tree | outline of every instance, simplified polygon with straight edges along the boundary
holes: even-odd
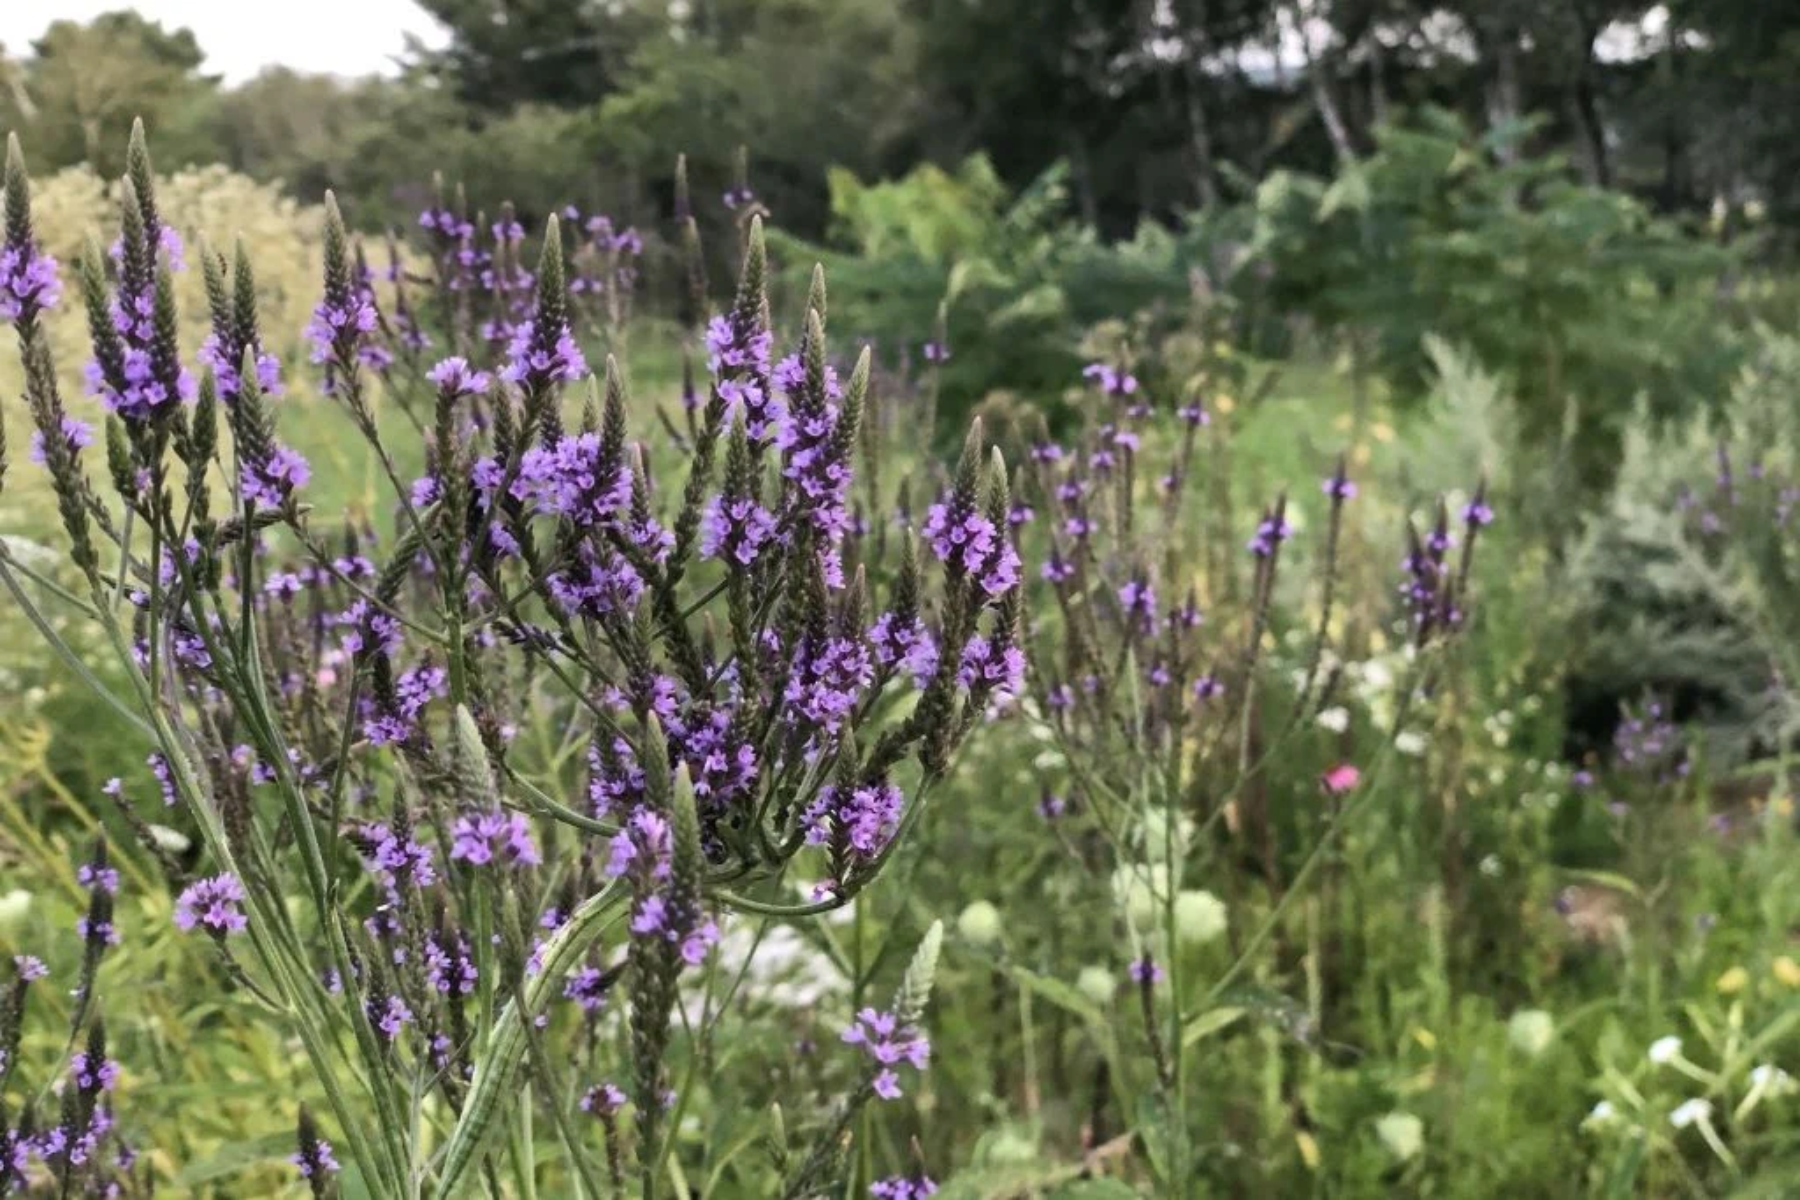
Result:
[[[126,138],[132,118],[142,116],[156,131],[160,159],[169,163],[205,155],[205,147],[195,135],[203,107],[213,99],[218,81],[199,72],[204,56],[192,32],[184,28],[170,30],[131,11],[105,13],[87,24],[64,20],[52,23],[20,66],[11,95],[0,94],[7,123],[28,131],[36,162],[52,168],[84,161],[107,176],[122,171]]]
[[[415,47],[414,56],[424,71],[448,84],[458,97],[482,113],[504,113],[525,102],[572,109],[597,103],[616,90],[618,78],[640,37],[668,20],[668,6],[623,0],[422,0],[420,5],[448,30],[451,39],[445,49],[430,51]]]

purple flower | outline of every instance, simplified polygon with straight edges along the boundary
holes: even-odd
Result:
[[[1085,367],[1082,373],[1083,377],[1096,384],[1104,394],[1119,396],[1129,395],[1136,392],[1139,386],[1136,378],[1127,371],[1108,364],[1094,362]]]
[[[573,1001],[586,1013],[592,1015],[602,1010],[605,1006],[607,991],[611,981],[607,974],[597,967],[587,966],[570,973],[565,982],[563,997]]]
[[[473,960],[470,944],[458,933],[453,941],[434,937],[427,940],[424,954],[427,983],[442,995],[453,997],[465,997],[473,994],[479,978],[478,970]]]
[[[1322,481],[1321,489],[1326,496],[1338,503],[1355,497],[1358,492],[1357,485],[1340,472]]]
[[[660,939],[677,946],[681,962],[697,966],[720,937],[716,924],[703,912],[696,897],[684,896],[674,884],[672,831],[667,820],[646,808],[638,808],[612,841],[605,872],[610,878],[629,877],[635,894],[630,930],[636,937]]]
[[[540,515],[562,517],[583,528],[612,525],[630,506],[632,485],[630,470],[623,462],[608,461],[601,437],[593,432],[561,437],[553,446],[531,448],[522,457],[517,478],[510,489],[514,498],[532,504]]]
[[[927,1176],[921,1175],[912,1177],[896,1175],[870,1184],[869,1195],[876,1200],[923,1200],[937,1193],[937,1184]]]
[[[844,869],[837,872],[841,882],[849,867],[864,865],[873,861],[885,850],[896,832],[904,803],[904,795],[896,785],[883,780],[849,789],[834,784],[823,787],[802,818],[808,844],[830,847]]]
[[[19,980],[23,982],[32,982],[46,977],[49,973],[47,966],[38,958],[28,955],[16,955],[13,961]]]
[[[1131,979],[1141,985],[1146,987],[1162,981],[1165,977],[1164,969],[1147,953],[1131,962],[1128,971]]]
[[[929,507],[922,532],[940,560],[948,564],[953,574],[967,573],[989,597],[999,596],[1019,584],[1021,563],[1016,550],[987,517],[962,505],[953,497]]]
[[[738,566],[749,566],[755,563],[763,547],[776,537],[777,521],[773,514],[751,498],[719,496],[708,502],[702,517],[700,543],[700,552],[703,558],[722,558]]]
[[[936,672],[939,654],[935,637],[922,619],[916,616],[906,619],[892,612],[880,615],[869,630],[868,639],[876,663],[883,668],[899,671],[909,676],[915,687],[923,689]]]
[[[1076,572],[1075,564],[1062,557],[1060,550],[1053,547],[1040,569],[1041,578],[1053,584],[1065,582],[1073,578]]]
[[[367,1002],[367,1011],[370,1020],[388,1042],[392,1042],[414,1018],[414,1014],[401,996],[392,994],[384,999],[372,998]]]
[[[101,891],[110,895],[117,893],[120,880],[118,870],[97,862],[89,862],[77,867],[77,881],[84,888]]]
[[[1127,624],[1137,626],[1147,631],[1155,624],[1156,598],[1154,590],[1148,582],[1140,578],[1133,578],[1119,589],[1118,596]]]
[[[860,695],[873,680],[874,671],[870,650],[861,637],[808,636],[798,646],[783,695],[789,723],[810,725],[828,737],[835,737],[857,704]]]
[[[293,449],[277,444],[271,448],[266,458],[260,460],[248,459],[243,463],[240,480],[244,501],[271,509],[283,507],[296,489],[305,485],[310,480],[310,467],[306,459]]]
[[[458,356],[451,356],[440,361],[427,372],[426,379],[438,387],[443,395],[452,397],[485,393],[492,387],[492,377],[490,373],[472,368],[465,358]]]
[[[1495,518],[1492,508],[1478,497],[1463,507],[1460,516],[1465,525],[1478,529],[1492,524]]]
[[[580,1110],[599,1116],[614,1113],[623,1107],[628,1100],[622,1089],[610,1082],[604,1082],[590,1088],[584,1093],[579,1102]]]
[[[385,887],[392,889],[405,885],[417,888],[426,888],[436,881],[433,847],[408,837],[404,839],[385,824],[370,824],[362,827],[361,836],[371,848],[366,861]]]
[[[747,372],[759,378],[769,375],[772,337],[769,331],[760,329],[741,329],[726,315],[712,317],[705,334],[709,370],[716,376],[736,376]]]
[[[576,563],[569,570],[555,572],[545,580],[552,597],[569,614],[598,618],[631,612],[636,606],[644,586],[642,577],[623,556],[615,552],[597,552],[585,541],[580,548]]]
[[[923,343],[922,354],[925,361],[931,363],[941,363],[949,360],[951,356],[947,344],[934,340]]]
[[[173,807],[177,802],[177,794],[172,771],[167,759],[159,752],[152,752],[146,759],[146,764],[151,770],[158,783],[165,807]]]
[[[625,828],[612,838],[609,859],[605,872],[609,878],[618,878],[629,871],[656,881],[668,879],[672,872],[672,833],[666,819],[646,808],[641,808],[633,813]]]
[[[960,662],[958,682],[972,691],[995,692],[1007,697],[1017,696],[1023,691],[1026,662],[1023,651],[1003,631],[990,634],[975,634],[965,645]]]
[[[91,425],[65,414],[61,418],[60,425],[63,439],[71,458],[81,449],[90,445],[94,439]],[[31,436],[29,455],[31,461],[40,465],[46,463],[46,448],[42,432],[34,431]]]
[[[234,325],[215,325],[213,331],[206,336],[196,354],[200,362],[213,370],[217,396],[228,405],[234,402],[242,392],[240,369],[247,348],[238,337]],[[253,352],[258,390],[265,396],[278,396],[283,390],[280,359],[257,346]]]
[[[69,1067],[69,1077],[82,1092],[95,1093],[113,1090],[116,1085],[119,1073],[119,1063],[109,1059],[95,1057],[84,1051],[79,1051],[71,1056]]]
[[[1276,516],[1267,516],[1261,520],[1256,532],[1245,546],[1256,557],[1266,558],[1272,556],[1278,546],[1292,535],[1294,529],[1284,518]]]
[[[341,1168],[334,1155],[332,1146],[324,1138],[314,1135],[310,1146],[304,1146],[289,1158],[302,1177],[311,1180],[339,1172]]]
[[[369,299],[361,295],[354,295],[336,303],[328,297],[317,305],[304,333],[312,343],[311,361],[315,363],[349,362],[357,359],[359,350],[368,335],[378,329],[379,319],[377,311]]]
[[[507,348],[508,363],[500,372],[501,378],[532,391],[540,391],[560,382],[575,382],[589,374],[586,361],[565,320],[558,326],[549,328],[541,314],[528,321],[521,322],[514,330]]]
[[[0,320],[22,322],[33,320],[40,313],[55,307],[60,298],[61,288],[57,259],[39,250],[33,241],[0,245]]]
[[[522,814],[498,810],[484,814],[458,817],[453,827],[453,843],[449,858],[467,862],[474,866],[483,866],[498,860],[504,864],[532,866],[541,863],[541,857],[533,839],[528,822]]]
[[[348,610],[336,619],[336,624],[348,628],[339,641],[346,654],[380,653],[391,654],[402,645],[402,633],[399,621],[387,613],[377,610],[366,600],[358,599]]]
[[[174,922],[182,931],[191,931],[197,926],[203,926],[215,936],[226,936],[243,931],[247,926],[247,919],[240,907],[246,897],[241,882],[229,872],[221,874],[192,883],[180,893],[175,905]]]
[[[910,1026],[903,1026],[894,1013],[864,1007],[840,1036],[843,1043],[861,1046],[876,1065],[877,1071],[872,1083],[875,1094],[883,1099],[896,1099],[902,1094],[895,1066],[905,1063],[922,1072],[929,1063],[930,1042],[922,1033]]]

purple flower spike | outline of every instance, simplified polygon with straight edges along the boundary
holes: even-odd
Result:
[[[55,307],[61,296],[61,283],[56,259],[38,249],[29,239],[23,244],[0,244],[0,320],[23,323],[35,319],[37,315]]]
[[[246,898],[242,885],[233,874],[223,873],[193,883],[181,892],[176,902],[174,914],[175,925],[184,931],[193,931],[198,925],[215,936],[223,937],[241,932],[247,927],[247,919],[240,906]]]
[[[895,1099],[902,1095],[896,1066],[909,1064],[915,1071],[922,1071],[929,1065],[930,1041],[924,1034],[910,1026],[902,1026],[895,1013],[863,1008],[840,1038],[846,1044],[861,1046],[878,1068],[871,1084],[875,1094],[883,1099]]]
[[[533,839],[528,822],[522,814],[497,811],[476,816],[458,817],[453,829],[453,843],[449,858],[467,862],[475,867],[497,862],[503,865],[532,866],[541,862],[541,857]]]

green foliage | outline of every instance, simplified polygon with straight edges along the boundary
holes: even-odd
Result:
[[[952,171],[925,164],[898,180],[866,184],[845,170],[830,173],[833,240],[822,247],[779,232],[771,239],[785,264],[787,289],[796,292],[813,262],[822,260],[833,280],[834,317],[854,329],[893,331],[902,344],[883,349],[910,355],[935,335],[942,314],[952,359],[940,369],[942,410],[947,416],[965,412],[993,393],[1014,393],[1048,408],[1079,378],[1081,338],[1087,327],[1114,315],[1178,306],[1188,292],[1189,246],[1155,225],[1145,225],[1132,241],[1110,245],[1069,218],[1067,171],[1057,166],[1015,197],[1009,195],[988,161],[976,156]]]
[[[1622,195],[1578,185],[1553,158],[1509,161],[1503,150],[1513,133],[1474,135],[1452,114],[1427,109],[1416,124],[1387,127],[1373,156],[1346,165],[1333,181],[1278,171],[1259,185],[1248,257],[1267,268],[1268,282],[1246,271],[1243,284],[1279,312],[1304,314],[1348,343],[1361,366],[1380,374],[1402,399],[1424,395],[1427,333],[1468,349],[1485,368],[1502,376],[1514,403],[1519,452],[1543,463],[1548,485],[1566,519],[1570,495],[1591,502],[1604,494],[1619,464],[1634,407],[1641,402],[1656,421],[1684,418],[1705,407],[1733,372],[1740,355],[1708,289],[1727,259]]]

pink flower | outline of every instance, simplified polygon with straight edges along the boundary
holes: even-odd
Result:
[[[1360,770],[1354,765],[1349,763],[1341,763],[1327,770],[1321,777],[1321,783],[1326,792],[1331,795],[1341,795],[1355,788],[1361,780]]]

